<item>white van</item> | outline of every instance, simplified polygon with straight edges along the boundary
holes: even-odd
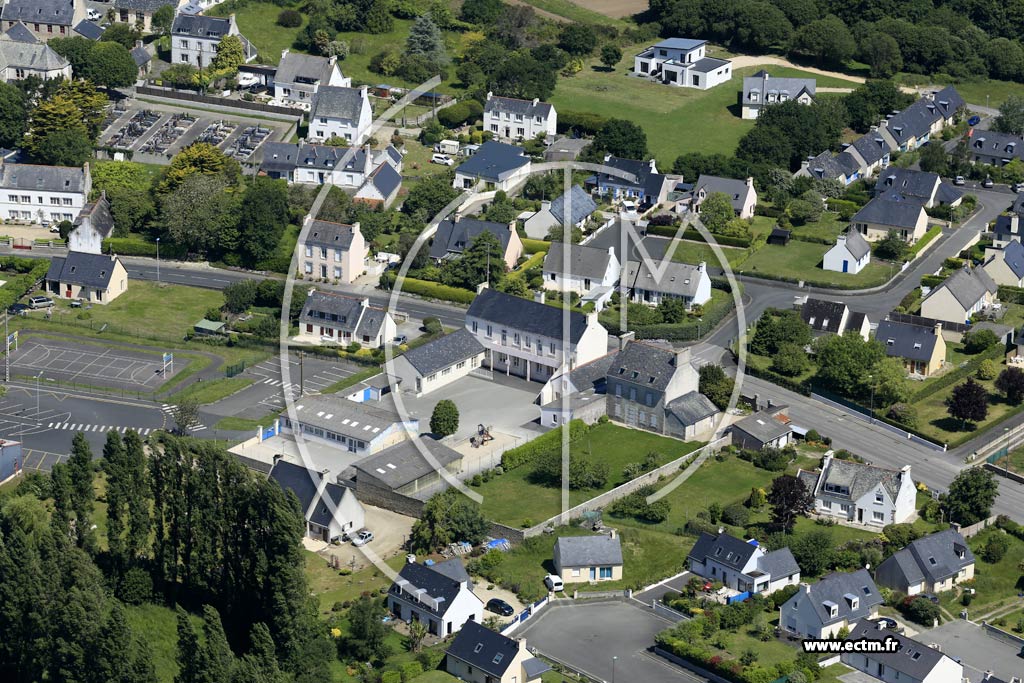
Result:
[[[544,582],[549,591],[558,592],[562,592],[564,588],[563,580],[559,575],[549,574],[545,577]]]

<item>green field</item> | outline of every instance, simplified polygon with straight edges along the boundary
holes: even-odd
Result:
[[[711,247],[706,243],[687,240],[681,240],[678,244],[672,260],[690,264],[697,264],[703,261],[711,266],[721,266],[721,262]],[[729,264],[735,268],[747,258],[747,249],[721,246],[721,248]]]
[[[246,37],[258,50],[258,62],[268,64],[277,64],[284,49],[294,49],[293,44],[302,27],[288,28],[281,26],[277,23],[277,17],[285,7],[265,2],[253,2],[240,7],[230,7],[231,3],[214,7],[204,13],[217,16],[224,16],[235,13],[240,33]],[[303,14],[303,25],[306,21],[305,13]]]
[[[982,106],[986,106],[986,96],[988,96],[988,107],[998,108],[1007,97],[1011,95],[1024,96],[1024,84],[992,79],[982,79],[974,81],[951,83],[968,103]],[[935,84],[936,88],[943,87],[943,84]],[[920,78],[918,75],[913,78]]]
[[[611,26],[618,28],[626,28],[629,24],[622,19],[617,19],[598,13],[569,0],[524,0],[525,4],[529,4],[538,9],[558,16],[574,22]]]
[[[765,245],[745,260],[738,269],[739,273],[755,276],[762,274],[830,285],[854,288],[864,288],[883,284],[895,274],[895,267],[887,263],[875,261],[868,264],[861,272],[854,274],[823,270],[820,266],[823,256],[831,247],[830,245],[791,240],[787,245]]]
[[[175,610],[161,605],[147,603],[142,605],[126,607],[126,619],[134,634],[149,645],[153,652],[153,661],[158,680],[162,683],[172,683],[178,672],[177,655],[177,618]],[[201,634],[203,619],[195,614],[190,614],[193,624]]]
[[[187,388],[173,394],[167,398],[168,402],[175,403],[187,397],[195,400],[201,405],[215,403],[253,384],[254,380],[241,377],[226,377],[211,381],[192,384]]]
[[[280,413],[272,412],[258,419],[250,419],[231,416],[221,418],[213,427],[218,430],[235,431],[253,431],[260,427],[269,427]]]

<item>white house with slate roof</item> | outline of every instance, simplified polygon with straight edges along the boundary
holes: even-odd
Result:
[[[171,31],[171,60],[173,64],[186,63],[199,68],[207,68],[215,57],[221,39],[226,36],[238,36],[242,43],[246,62],[254,60],[257,55],[251,43],[240,34],[233,14],[226,18],[178,13],[175,17]]]
[[[336,86],[320,86],[313,96],[309,119],[309,139],[316,141],[324,141],[334,138],[344,140],[350,145],[362,144],[370,128],[372,121],[372,108],[369,100],[367,85],[356,88]]]
[[[34,76],[44,80],[62,78],[70,80],[72,76],[71,63],[47,45],[35,39],[33,34],[20,22],[0,36],[0,81],[8,83]]]
[[[616,532],[613,530],[607,534],[559,537],[555,542],[553,553],[553,562],[556,575],[560,576],[564,584],[588,582],[615,581],[623,579],[623,561],[621,544]]]
[[[916,243],[927,231],[928,217],[922,204],[916,201],[894,199],[889,197],[876,197],[858,211],[851,219],[851,227],[859,232],[869,242],[885,239],[892,230],[899,238],[910,244]]]
[[[490,132],[499,140],[518,141],[534,139],[541,135],[552,138],[556,133],[557,113],[553,105],[536,99],[528,100],[494,96],[492,92],[488,92],[483,114],[483,130]]]
[[[585,299],[595,299],[599,310],[611,295],[620,275],[620,263],[616,256],[614,246],[606,249],[575,244],[568,246],[569,268],[565,270],[565,257],[566,245],[562,242],[552,242],[543,263],[542,271],[544,288],[549,290],[575,292]]]
[[[699,213],[701,204],[713,193],[721,193],[727,196],[737,216],[742,219],[753,218],[757,200],[757,194],[753,184],[753,178],[749,177],[743,180],[706,175],[701,175],[694,187],[692,205]]]
[[[407,507],[403,505],[409,499],[424,501],[448,485],[438,470],[443,469],[454,476],[462,471],[462,454],[432,438],[422,436],[415,440],[406,440],[384,449],[375,454],[360,460],[353,465],[356,493],[360,500],[367,504],[383,507],[408,515],[419,516],[423,506]],[[421,448],[431,457],[425,458]]]
[[[975,570],[975,557],[961,534],[953,529],[948,529],[916,539],[881,563],[876,570],[875,579],[881,585],[911,595],[922,593],[938,593],[952,589],[955,585],[973,579]]]
[[[981,311],[995,301],[998,287],[984,268],[964,268],[956,272],[930,291],[922,302],[921,315],[931,319],[964,324],[973,315]]]
[[[1019,241],[1010,241],[1002,249],[988,248],[985,253],[986,260],[983,266],[984,270],[997,285],[1006,285],[1014,287],[1024,287],[1024,248]]]
[[[464,328],[410,350],[394,359],[391,373],[401,380],[401,388],[418,396],[424,395],[464,377],[484,363],[485,350],[473,334]]]
[[[653,45],[634,57],[634,74],[656,80],[662,83],[683,87],[690,87],[704,90],[718,85],[731,79],[732,73],[731,61],[706,57],[707,41],[681,38],[670,38]]]
[[[463,252],[471,247],[474,241],[483,233],[489,233],[497,240],[503,255],[505,264],[509,269],[513,268],[523,253],[522,240],[518,235],[514,221],[506,224],[464,217],[458,211],[453,216],[440,222],[430,247],[429,256],[437,263],[460,256]]]
[[[7,0],[0,15],[4,29],[9,29],[18,22],[22,22],[41,40],[45,41],[55,37],[70,37],[74,26],[86,18],[87,8],[84,0]]]
[[[756,119],[765,106],[788,101],[795,101],[801,104],[809,105],[815,101],[816,80],[812,78],[793,78],[771,77],[767,71],[763,69],[757,73],[743,79],[743,87],[741,95],[742,119]]]
[[[732,443],[740,447],[755,450],[761,450],[767,447],[782,448],[789,444],[792,439],[793,431],[786,416],[782,413],[783,405],[776,408],[757,412],[731,425]]]
[[[836,459],[830,452],[824,456],[821,470],[812,472],[799,470],[797,475],[815,498],[815,511],[818,515],[834,517],[846,521],[880,528],[889,524],[904,523],[912,520],[915,510],[916,488],[911,478],[909,465],[899,470],[890,470],[852,461]]]
[[[508,192],[524,181],[529,174],[531,161],[523,148],[495,141],[489,141],[482,144],[476,152],[455,169],[454,187],[460,190],[472,188],[482,181],[486,190],[500,190]]]
[[[387,594],[387,606],[390,613],[405,622],[418,621],[425,624],[429,633],[443,638],[458,632],[469,620],[480,624],[483,620],[483,602],[473,593],[470,579],[458,558],[429,566],[409,562],[403,566]]]
[[[794,177],[809,177],[818,180],[835,180],[844,185],[848,185],[861,178],[864,174],[860,163],[854,154],[845,150],[837,154],[828,149],[816,156],[812,156],[801,162],[801,168],[794,173]]]
[[[358,221],[351,225],[315,220],[306,215],[304,229],[308,226],[305,238],[300,245],[300,272],[306,277],[331,280],[339,283],[350,284],[365,271],[364,262],[368,254],[368,248],[362,235]]]
[[[552,377],[539,392],[537,402],[541,407],[541,425],[556,426],[567,423],[574,419],[580,419],[589,424],[595,424],[602,416],[607,414],[605,389],[608,370],[617,354],[613,352],[575,368],[568,372],[562,372]]]
[[[74,227],[68,238],[68,249],[73,252],[82,252],[94,254],[103,254],[102,242],[112,234],[114,225],[109,202],[104,191],[96,200],[87,204],[74,222]]]
[[[800,306],[800,313],[803,320],[811,329],[813,335],[830,334],[844,334],[852,311],[843,303],[808,297],[803,302]]]
[[[472,683],[539,683],[543,674],[552,668],[534,656],[527,647],[525,638],[514,640],[472,621],[467,621],[446,650],[445,670],[460,681]]]
[[[366,348],[380,348],[394,340],[397,328],[391,314],[382,308],[371,306],[368,299],[314,290],[310,292],[299,319],[299,331],[296,341],[314,344],[333,343],[343,346],[357,343]]]
[[[9,220],[39,223],[67,221],[74,221],[84,207],[91,188],[92,181],[89,164],[85,164],[82,168],[8,163],[0,159],[0,218]]]
[[[801,583],[797,592],[779,608],[780,617],[779,624],[781,629],[800,638],[825,639],[833,638],[843,627],[852,630],[861,620],[877,618],[878,607],[885,602],[866,568],[852,572],[846,573],[837,572],[824,576],[815,584]]]
[[[285,49],[282,54],[273,78],[273,98],[286,104],[303,104],[309,107],[320,87],[328,86],[351,87],[351,79],[344,76],[335,57],[326,57],[302,54]]]
[[[577,311],[570,311],[568,336],[563,334],[563,310],[551,306],[485,288],[474,299],[466,314],[465,326],[487,350],[487,365],[491,370],[536,381],[545,382],[562,369],[570,370],[605,355],[608,347],[608,332],[598,322],[596,313],[586,315]]]
[[[965,102],[953,86],[949,86],[940,91],[929,93],[916,101],[900,112],[880,122],[877,132],[883,136],[893,150],[906,151],[916,149],[930,140],[932,135],[938,134],[945,127],[954,123],[957,115],[965,106]]]
[[[373,405],[368,402],[356,402],[334,394],[305,395],[296,400],[295,413],[296,421],[292,422],[287,410],[280,415],[281,433],[292,434],[301,431],[305,439],[313,440],[363,457],[377,453],[388,447],[409,439],[419,433],[419,421],[415,418],[403,417],[391,410]]]
[[[768,553],[753,539],[744,541],[720,530],[717,535],[703,531],[687,557],[690,572],[713,581],[721,581],[725,587],[734,591],[767,594],[789,585],[797,585],[800,580],[800,569],[788,546]]]
[[[858,643],[869,640],[884,642],[896,641],[892,652],[880,647],[877,651],[867,652],[860,649],[839,655],[841,662],[854,669],[867,674],[884,683],[955,683],[965,680],[962,665],[940,651],[887,628],[884,621],[864,620],[850,633],[845,642]]]
[[[351,535],[365,526],[365,511],[352,490],[331,481],[325,474],[281,459],[276,459],[268,476],[285,490],[293,492],[296,496],[306,521],[306,534],[311,538],[327,542],[342,539],[346,533]]]
[[[357,191],[354,197],[354,202],[365,204],[375,207],[388,208],[397,196],[402,183],[402,174],[389,163],[382,163],[368,175],[364,184]]]
[[[652,270],[646,262],[627,261],[625,281],[620,284],[626,290],[630,301],[657,307],[663,299],[676,298],[681,299],[689,310],[695,304],[704,305],[711,297],[711,281],[704,261],[696,265],[668,261],[664,261],[656,265],[656,269]]]
[[[621,158],[605,154],[602,164],[630,174],[636,178],[634,182],[620,176],[603,172],[599,172],[587,179],[585,185],[592,188],[594,193],[616,202],[628,199],[634,201],[643,208],[666,202],[674,182],[679,178],[659,173],[654,159],[647,161],[640,161]]]
[[[946,357],[946,345],[943,337],[941,324],[935,324],[935,328],[887,320],[882,320],[876,329],[875,338],[884,345],[887,356],[900,359],[910,375],[922,378],[929,377],[941,369]]]
[[[565,211],[566,195],[564,194],[552,201],[542,200],[540,210],[524,222],[524,226],[527,236],[536,239],[546,239],[549,232],[552,228],[561,228],[565,219]],[[575,228],[583,228],[588,219],[597,210],[597,204],[584,189],[577,185],[573,185],[568,194],[570,211],[569,224]]]
[[[823,255],[822,269],[831,271],[855,274],[860,272],[864,267],[870,263],[871,255],[870,246],[859,232],[849,228],[845,233],[838,236],[835,245]]]
[[[371,178],[380,166],[387,164],[400,174],[404,159],[399,151],[390,145],[382,150],[373,150],[367,145],[356,149],[326,145],[268,142],[263,145],[263,155],[259,172],[275,179],[284,179],[291,183],[323,185],[328,182],[339,187],[356,189],[360,193],[369,182],[377,182]]]
[[[116,256],[69,251],[65,257],[52,257],[45,279],[45,288],[48,293],[59,298],[68,299],[79,299],[90,303],[107,304],[128,290],[128,275],[126,269]]]

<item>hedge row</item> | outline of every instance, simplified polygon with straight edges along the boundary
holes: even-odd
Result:
[[[702,316],[702,322],[664,323],[632,327],[637,339],[664,339],[674,341],[687,341],[699,339],[699,333],[706,333],[713,329],[728,315],[733,311],[735,305],[734,298],[730,297],[720,305],[712,307],[706,307]]]
[[[434,282],[407,277],[403,280],[402,291],[406,293],[463,304],[470,304],[475,296],[475,292]],[[389,273],[386,279],[388,289],[393,288],[396,278],[394,274]]]
[[[909,254],[911,258],[915,257],[918,253],[941,233],[942,227],[941,225],[935,225],[926,232],[919,241],[910,247]]]
[[[752,241],[752,237],[741,237],[718,235],[713,235],[715,242],[721,245],[735,247],[746,248],[750,246]],[[675,238],[678,230],[678,228],[671,226],[656,226],[648,225],[645,230],[648,235]],[[682,235],[683,239],[705,243],[706,241],[703,235],[697,230],[692,228],[687,228]]]
[[[782,217],[785,213],[784,209],[765,205],[757,204],[754,210],[755,215],[757,215],[774,218]]]
[[[5,257],[0,259],[0,267],[4,272],[3,278],[7,280],[0,289],[0,307],[5,310],[34,288],[35,284],[46,276],[51,261],[44,259],[26,259],[18,257]],[[15,272],[17,275],[8,275],[8,272]]]
[[[997,295],[999,300],[1005,303],[1024,304],[1024,288],[1013,287],[1006,285],[999,285]]]
[[[565,110],[558,112],[557,128],[559,132],[565,132],[571,130],[590,135],[594,135],[603,127],[607,120],[606,118],[593,113],[580,111]]]
[[[767,369],[762,369],[749,364],[745,368],[746,373],[754,377],[762,379],[805,396],[809,396],[812,391],[810,384],[796,381]]]
[[[933,382],[929,382],[913,394],[908,402],[913,404],[919,402],[945,388],[974,375],[981,363],[985,360],[1001,358],[1005,352],[1004,345],[999,343],[976,355],[963,366],[955,369],[938,378]]]
[[[858,211],[862,207],[855,202],[842,199],[830,198],[826,201],[828,210],[838,213],[841,221],[849,221]]]
[[[536,461],[543,456],[553,451],[560,452],[562,445],[562,429],[554,429],[522,445],[506,451],[502,454],[501,465],[506,472]],[[570,442],[576,441],[587,433],[589,426],[581,420],[576,419],[568,422]]]
[[[698,643],[673,637],[664,633],[658,635],[657,642],[658,646],[676,656],[692,663],[714,674],[719,678],[734,683],[771,683],[778,678],[778,672],[773,669],[767,669],[757,663],[747,666],[742,665],[738,660],[724,657],[714,653],[703,643]]]
[[[527,255],[531,255],[541,251],[547,251],[550,247],[550,242],[528,238],[522,238],[521,241],[523,245],[524,251]]]
[[[944,282],[947,278],[947,276],[935,275],[926,275],[921,278],[920,284],[926,287],[933,288]]]
[[[109,238],[102,241],[102,249],[104,253],[111,253],[123,256],[157,257],[157,243],[143,241],[136,238]],[[182,259],[186,257],[186,249],[174,244],[164,243],[159,250],[160,257],[171,259]]]
[[[834,237],[823,237],[812,235],[794,233],[790,236],[794,240],[809,243],[828,245],[833,245],[836,241]]]

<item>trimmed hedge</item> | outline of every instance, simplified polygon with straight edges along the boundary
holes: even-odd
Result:
[[[941,225],[935,225],[926,232],[919,241],[910,247],[909,254],[914,257],[926,246],[932,241],[941,233],[942,227]]]
[[[1004,344],[997,344],[976,355],[963,366],[951,371],[931,382],[912,394],[907,402],[913,404],[921,401],[939,391],[969,377],[973,377],[976,373],[979,365],[985,360],[1001,358],[1005,352]]]
[[[548,251],[550,247],[550,242],[544,240],[540,240],[528,238],[520,238],[523,245],[524,251],[527,255],[531,255],[541,251]]]
[[[921,277],[921,285],[926,287],[933,288],[944,282],[947,278],[946,276],[936,275],[926,275]]]
[[[554,429],[522,445],[506,451],[502,454],[501,465],[506,472],[524,465],[532,463],[552,451],[560,452],[562,443],[562,436],[561,429]],[[587,433],[589,426],[581,420],[576,419],[568,423],[570,442],[576,441]]]
[[[802,242],[827,245],[834,245],[836,240],[834,237],[821,237],[821,236],[793,233],[791,239]]]
[[[756,204],[754,211],[755,215],[776,218],[782,217],[785,213],[784,209],[760,204]]]
[[[1024,304],[1024,288],[1013,287],[1006,285],[999,285],[997,295],[999,300],[1005,303]]]
[[[434,282],[407,277],[403,280],[402,291],[406,293],[463,304],[470,304],[475,296],[475,292]],[[388,272],[388,289],[394,288],[396,276]]]
[[[849,221],[857,212],[862,207],[855,202],[842,199],[832,198],[827,199],[827,206],[828,210],[838,213],[841,221]]]
[[[37,282],[44,278],[49,268],[50,263],[49,259],[29,259],[12,256],[0,258],[0,268],[3,272],[2,278],[6,281],[0,289],[0,306],[5,310],[34,288]]]
[[[712,234],[715,240],[719,245],[746,248],[750,246],[752,241],[752,237],[745,238]],[[656,226],[648,225],[645,231],[647,235],[675,238],[678,228],[670,226]],[[691,228],[687,228],[682,235],[682,239],[706,243],[706,241],[698,230]]]
[[[121,256],[157,257],[157,246],[155,242],[144,241],[137,238],[109,238],[102,241],[102,249],[104,253],[112,253]],[[170,259],[183,259],[187,254],[185,248],[169,243],[162,243],[160,250],[160,257]]]
[[[606,118],[593,113],[580,111],[567,110],[558,112],[557,128],[559,132],[565,132],[573,129],[578,132],[590,135],[596,134],[607,122]]]

